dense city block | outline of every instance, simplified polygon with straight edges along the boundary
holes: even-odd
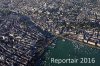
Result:
[[[0,0],[0,66],[31,66],[27,64],[33,63],[32,64],[34,65],[36,63],[35,61],[42,55],[45,50],[45,46],[46,48],[52,39],[51,37],[54,35],[58,37],[61,37],[76,40],[82,42],[100,47],[100,0]]]

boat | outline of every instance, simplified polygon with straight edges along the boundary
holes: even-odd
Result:
[[[61,40],[64,42],[65,42],[65,39]]]

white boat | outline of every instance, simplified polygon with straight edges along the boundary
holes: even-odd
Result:
[[[65,39],[61,40],[64,42],[65,42]]]
[[[54,46],[57,44],[53,43],[51,44]]]

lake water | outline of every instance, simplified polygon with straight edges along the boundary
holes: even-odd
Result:
[[[54,46],[50,47],[49,48],[47,52],[45,54],[45,60],[43,64],[43,66],[100,66],[100,49],[95,48],[88,46],[88,45],[76,42],[75,42],[68,40],[63,41],[62,39],[58,38],[55,42],[56,46],[55,44],[55,49]],[[51,63],[51,58],[60,59],[65,59],[72,58],[70,59],[77,58],[79,60],[78,63],[73,63],[75,64],[71,63],[63,63],[59,64],[55,63]],[[91,63],[80,63],[81,59],[79,58],[88,58],[88,61],[86,62],[89,62],[89,58]],[[92,59],[95,58],[94,61],[95,59],[95,63],[92,63]]]

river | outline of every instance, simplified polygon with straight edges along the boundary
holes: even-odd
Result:
[[[68,40],[63,41],[61,38],[59,38],[53,43],[57,45],[53,46],[53,45],[49,47],[47,53],[46,51],[44,58],[45,56],[45,59],[43,63],[43,66],[76,66],[74,65],[79,66],[100,66],[100,49],[94,48],[96,47],[91,47],[85,44],[81,43]],[[70,59],[77,58],[79,61],[76,63],[63,63],[59,64],[55,63],[51,63],[51,58],[62,59],[72,58]],[[88,63],[80,63],[81,59],[79,58],[85,58],[90,59],[90,64],[88,59],[87,62]],[[93,63],[92,64],[92,60],[94,57],[95,62]]]

